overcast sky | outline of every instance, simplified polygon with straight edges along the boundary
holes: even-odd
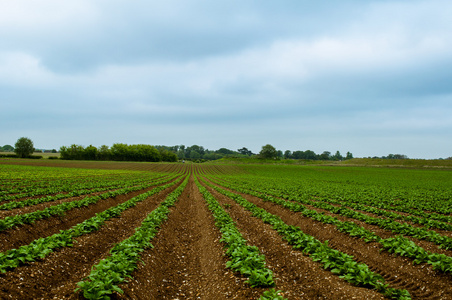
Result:
[[[365,1],[361,0],[325,1],[286,0],[282,1],[193,1],[67,0],[15,1],[0,0],[0,145],[14,145],[19,137],[30,137],[37,148],[57,149],[61,146],[73,144],[101,146],[115,143],[165,145],[199,145],[212,151],[224,147],[233,150],[246,147],[256,153],[267,143],[280,150],[312,150],[317,153],[341,151],[344,156],[348,150],[356,157],[404,154],[411,158],[445,158],[452,155],[452,0]]]

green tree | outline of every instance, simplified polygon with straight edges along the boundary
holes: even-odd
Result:
[[[191,154],[192,151],[194,151],[198,153],[193,155],[197,156],[199,153],[199,157],[196,157],[196,159],[203,158],[204,153],[205,155],[205,150],[203,146],[193,145],[189,147],[187,147],[185,153],[186,157],[194,158]]]
[[[327,151],[324,151],[323,153],[318,156],[320,160],[330,160],[331,158],[331,152]]]
[[[190,158],[193,159],[199,159],[201,158],[201,154],[197,151],[195,150],[191,150],[190,153]]]
[[[177,155],[178,159],[184,159],[185,157],[185,153],[183,149],[179,149],[181,150],[178,150]]]
[[[304,151],[304,159],[306,159],[315,160],[317,156],[315,152],[311,150],[308,150]]]
[[[178,158],[176,154],[166,149],[159,149],[160,154],[161,158],[162,161],[169,162],[176,162]]]
[[[340,153],[340,151],[336,151],[335,155],[333,157],[334,160],[342,160],[343,158],[343,157]]]
[[[5,145],[2,147],[2,151],[8,152],[12,152],[14,151],[14,147],[13,147],[10,145]]]
[[[249,156],[253,155],[252,151],[249,150],[245,147],[242,148],[237,150],[240,154]]]
[[[271,159],[275,159],[278,157],[278,153],[276,149],[276,148],[269,144],[268,144],[264,146],[263,145],[261,150],[259,153],[260,157],[262,158]]]
[[[99,160],[106,160],[110,159],[110,150],[108,146],[106,145],[101,145],[98,149],[97,154],[99,155],[97,156]]]
[[[346,159],[352,159],[353,158],[353,154],[351,152],[347,152],[345,160]]]
[[[234,151],[231,150],[226,148],[221,148],[215,151],[215,152],[220,154],[227,155],[234,154]]]
[[[33,153],[34,149],[34,147],[33,143],[30,138],[25,137],[21,137],[16,142],[14,151],[18,157],[24,158],[29,156]]]
[[[290,159],[292,156],[292,152],[290,150],[286,150],[284,153],[284,158],[286,159]]]
[[[87,160],[96,160],[98,157],[98,149],[95,147],[91,145],[87,147],[86,147],[83,152],[83,158]]]

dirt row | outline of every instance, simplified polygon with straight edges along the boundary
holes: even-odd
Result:
[[[381,246],[377,242],[367,243],[360,239],[348,235],[339,231],[332,225],[328,224],[324,224],[303,216],[299,213],[293,212],[280,206],[246,194],[241,194],[244,198],[269,212],[278,216],[285,222],[290,225],[298,226],[302,231],[315,237],[322,242],[328,241],[330,246],[335,249],[354,256],[357,261],[365,263],[375,272],[381,274],[390,285],[396,288],[407,289],[414,299],[452,299],[452,276],[433,270],[431,266],[425,264],[413,265],[414,260],[393,255],[381,250]],[[358,222],[358,224],[366,228],[374,231],[382,237],[388,237],[394,234],[377,227]],[[416,241],[428,249],[429,243],[424,241]],[[351,220],[341,216],[333,215],[342,221]],[[449,251],[439,251],[438,252],[449,252]],[[430,245],[432,248],[437,246]]]

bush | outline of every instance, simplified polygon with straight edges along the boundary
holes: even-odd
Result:
[[[15,154],[0,154],[0,158],[17,158],[17,155]]]

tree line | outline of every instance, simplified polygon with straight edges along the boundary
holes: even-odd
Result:
[[[187,147],[185,145],[167,146],[159,145],[155,146],[142,144],[132,145],[117,143],[110,147],[103,145],[97,148],[91,145],[87,147],[74,144],[70,146],[62,146],[60,149],[60,158],[68,160],[104,160],[127,161],[143,161],[156,162],[163,161],[172,162],[180,160],[205,161],[221,159],[225,157],[238,158],[249,157],[265,159],[293,159],[316,160],[341,160],[354,158],[352,153],[348,152],[344,158],[338,150],[333,156],[328,150],[318,155],[312,150],[300,151],[294,151],[286,150],[284,153],[269,144],[263,146],[260,152],[256,154],[244,147],[235,151],[225,148],[221,148],[217,150],[210,150],[198,145],[194,145]]]
[[[130,145],[121,143],[117,143],[109,147],[105,145],[97,147],[91,145],[86,147],[79,145],[73,144],[69,146],[62,146],[59,151],[61,159],[70,160],[103,160],[126,161],[142,161],[157,162],[161,161],[172,162],[180,160],[192,160],[196,161],[215,160],[228,156],[235,157],[243,157],[255,155],[245,147],[234,151],[224,148],[219,149],[214,151],[206,149],[202,146],[194,145],[187,147],[183,145],[170,146],[156,145],[157,146],[141,144]]]
[[[244,147],[235,151],[225,148],[221,148],[217,150],[210,150],[198,145],[194,145],[187,147],[185,145],[167,146],[159,145],[155,146],[151,145],[141,144],[130,145],[121,143],[117,143],[110,147],[105,145],[97,147],[91,145],[86,147],[74,144],[70,146],[62,146],[59,151],[61,159],[72,160],[104,160],[127,161],[141,161],[158,162],[160,161],[173,162],[180,160],[202,161],[215,160],[227,157],[238,158],[249,157],[265,159],[283,159],[306,160],[331,160],[336,161],[345,160],[353,158],[353,154],[348,151],[344,157],[338,150],[333,154],[327,150],[319,154],[311,150],[302,151],[298,150],[293,151],[289,150],[284,151],[278,150],[270,144],[263,146],[260,152],[256,154]],[[17,157],[30,157],[34,150],[33,142],[28,138],[20,137],[14,147],[7,145],[0,147],[0,151],[5,152],[10,152],[14,151]],[[374,158],[389,159],[408,159],[407,155],[399,154],[388,154],[390,155]],[[1,154],[0,156],[13,156],[6,154]],[[451,156],[446,159],[452,159]]]
[[[176,154],[163,148],[159,149],[151,145],[139,144],[131,145],[120,143],[116,143],[110,147],[103,145],[97,148],[91,145],[86,147],[79,145],[73,144],[70,146],[64,146],[60,147],[60,158],[67,160],[102,160],[125,161],[137,161],[158,162],[162,161],[171,162],[177,161],[178,159]]]

